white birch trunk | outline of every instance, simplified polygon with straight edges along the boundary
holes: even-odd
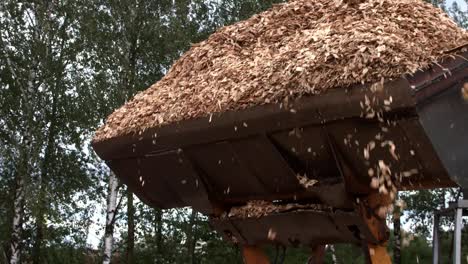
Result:
[[[335,249],[334,245],[329,245],[330,251],[331,251],[332,261],[333,264],[338,264],[337,258],[336,256]]]
[[[23,134],[20,142],[15,144],[20,152],[19,163],[15,166],[18,173],[16,177],[15,195],[13,203],[13,211],[11,241],[9,246],[11,254],[9,260],[9,264],[16,264],[21,263],[21,240],[23,220],[24,215],[25,185],[28,182],[26,177],[30,177],[32,159],[38,155],[39,150],[32,148],[34,120],[34,107],[36,76],[33,65],[37,65],[35,60],[26,59],[25,53],[21,53],[23,61],[31,61],[28,77],[24,79],[17,75],[17,66],[11,59],[7,50],[5,53],[6,59],[6,63],[13,78],[17,86],[21,90],[22,104],[22,115],[26,118],[19,127],[23,127],[23,129],[19,129],[19,133]],[[0,5],[0,11],[4,11],[5,5]],[[0,44],[4,44],[2,39],[0,37]],[[37,26],[34,30],[38,31]],[[2,49],[6,48],[2,45]]]
[[[11,254],[9,262],[11,264],[15,264],[20,263],[20,256],[21,250],[20,246],[22,226],[23,210],[24,190],[23,192],[24,185],[24,181],[23,177],[20,173],[17,177],[18,177],[14,202],[14,213],[12,225],[12,232],[10,246],[10,250]]]
[[[10,254],[9,264],[15,264],[20,263],[21,251],[21,244],[22,223],[24,212],[23,206],[24,202],[24,192],[25,178],[29,173],[30,169],[29,168],[30,151],[32,150],[32,140],[29,122],[32,122],[33,111],[29,105],[30,104],[34,85],[34,81],[36,76],[35,72],[30,71],[26,88],[19,83],[18,84],[23,98],[23,109],[24,113],[27,117],[27,121],[24,125],[24,134],[19,146],[20,150],[20,161],[16,168],[18,172],[16,182],[16,186],[15,195],[13,203],[13,207],[14,213],[12,221],[12,229],[10,245]],[[13,77],[18,82],[18,78],[16,74],[15,67],[7,54],[6,58],[7,64]]]
[[[109,182],[107,200],[107,207],[106,224],[104,238],[104,247],[103,260],[103,264],[110,264],[112,256],[113,238],[114,225],[117,206],[116,202],[117,198],[118,180],[113,172],[111,172],[109,178]]]

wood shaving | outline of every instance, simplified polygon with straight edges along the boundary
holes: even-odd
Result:
[[[462,98],[466,101],[468,101],[468,83],[464,83],[463,87],[462,88]]]
[[[298,175],[296,176],[299,182],[304,188],[309,189],[307,188],[312,187],[318,183],[318,180],[314,179],[309,179],[306,175],[302,176],[303,175]]]
[[[267,234],[268,239],[273,241],[274,240],[276,239],[277,233],[274,229],[270,228],[268,232],[268,236]]]
[[[172,67],[164,78],[146,90],[137,94],[134,98],[109,116],[104,126],[96,132],[94,142],[125,135],[141,133],[147,129],[187,119],[207,117],[211,114],[234,110],[240,110],[263,104],[284,102],[305,95],[314,95],[336,87],[346,87],[360,83],[376,83],[424,69],[460,50],[447,51],[468,43],[468,35],[466,31],[458,27],[442,10],[420,0],[375,0],[348,2],[333,0],[292,0],[287,3],[275,5],[270,9],[241,22],[220,29],[203,42],[193,45]],[[372,88],[376,90],[383,88],[379,84]],[[369,113],[369,117],[376,114]]]
[[[404,177],[410,177],[414,175],[417,175],[419,173],[418,169],[410,169],[412,170],[404,171],[403,171],[401,175]]]
[[[388,141],[383,141],[381,144],[382,147],[389,146],[389,151],[392,156],[395,160],[399,160],[399,159],[396,153],[395,154],[396,148],[395,144],[390,140],[386,140]]]

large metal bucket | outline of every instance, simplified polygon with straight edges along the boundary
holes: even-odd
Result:
[[[265,105],[242,111],[218,114],[208,117],[185,121],[147,130],[143,134],[123,136],[94,144],[94,148],[123,182],[147,204],[161,208],[171,208],[189,206],[212,217],[213,227],[242,243],[267,243],[265,232],[273,225],[278,231],[277,241],[287,244],[313,244],[317,241],[338,242],[374,241],[356,208],[356,197],[363,197],[371,192],[369,170],[382,161],[392,169],[398,189],[426,189],[457,186],[468,187],[468,103],[461,97],[461,88],[468,78],[468,52],[463,55],[446,61],[423,72],[386,82],[382,89],[374,85],[362,85],[345,89],[333,89],[321,95],[302,98],[288,105]],[[242,205],[251,200],[326,204],[334,209],[328,212],[286,212],[256,219],[225,219],[217,217],[233,206]],[[317,180],[316,185],[306,188],[298,182],[298,175]],[[301,232],[299,227],[305,225],[318,228],[309,232]],[[377,147],[366,150],[373,141]]]

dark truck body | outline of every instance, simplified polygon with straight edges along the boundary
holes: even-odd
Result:
[[[272,227],[277,233],[275,242],[287,245],[308,245],[345,242],[376,241],[356,208],[356,199],[370,193],[368,167],[383,159],[394,172],[417,171],[414,175],[401,178],[398,189],[429,189],[445,187],[468,186],[468,103],[461,97],[461,88],[468,78],[468,53],[465,52],[423,72],[386,82],[382,91],[374,92],[368,84],[342,89],[332,89],[320,95],[300,98],[288,106],[273,104],[255,107],[247,110],[217,114],[207,117],[184,121],[146,130],[141,134],[123,136],[94,144],[94,149],[116,174],[142,200],[153,207],[170,208],[190,206],[202,213],[210,216],[213,227],[229,238],[244,244],[268,243],[267,233]],[[273,214],[259,218],[221,218],[219,212],[228,212],[230,207],[243,205],[252,200],[324,204],[333,208],[327,211],[301,210]],[[363,147],[381,133],[395,145],[398,159],[394,158],[386,147],[375,148],[368,159],[363,157]],[[389,107],[383,114],[384,122],[364,117],[363,104],[366,96],[374,109]],[[297,175],[305,175],[318,181],[314,186],[306,188],[299,184]],[[391,96],[392,104],[385,103]]]

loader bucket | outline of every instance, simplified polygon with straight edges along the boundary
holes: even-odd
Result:
[[[94,149],[124,183],[147,204],[161,208],[173,208],[191,206],[196,210],[210,216],[212,225],[229,239],[240,243],[251,244],[267,243],[272,240],[267,235],[270,229],[275,229],[275,242],[288,245],[367,241],[374,242],[379,239],[372,233],[359,215],[359,197],[364,197],[371,192],[370,181],[371,170],[377,172],[382,163],[391,169],[395,186],[401,190],[427,189],[468,185],[468,104],[463,98],[461,90],[468,77],[468,52],[416,74],[386,81],[383,86],[368,84],[345,88],[332,89],[320,95],[303,97],[287,105],[271,104],[234,112],[227,112],[152,128],[138,135],[127,135],[95,143]],[[259,217],[245,217],[229,216],[230,209],[245,205],[250,201],[269,201],[276,205],[295,204],[283,210]],[[307,204],[320,205],[321,209],[302,207]],[[305,185],[300,179],[314,180]],[[304,230],[305,225],[316,227]]]

